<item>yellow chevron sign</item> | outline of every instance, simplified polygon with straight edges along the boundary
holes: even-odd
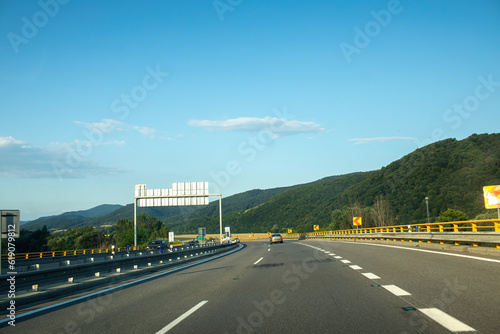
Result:
[[[497,186],[487,186],[483,187],[483,191],[485,203],[485,207],[488,209],[495,208],[500,208],[500,185],[495,185]]]
[[[313,225],[314,230],[319,230],[319,225]]]
[[[292,229],[288,229],[288,232],[289,234],[292,233]]]
[[[361,226],[362,224],[362,218],[360,217],[353,217],[353,225],[357,226]]]

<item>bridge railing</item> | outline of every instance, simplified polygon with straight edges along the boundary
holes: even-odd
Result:
[[[450,243],[457,245],[471,244],[473,247],[484,246],[493,246],[500,249],[500,219],[490,219],[486,220],[478,220],[417,224],[364,228],[306,233],[311,237],[327,237],[337,239],[355,239],[378,240],[407,241],[411,242],[415,241],[428,243],[437,242],[441,244]]]

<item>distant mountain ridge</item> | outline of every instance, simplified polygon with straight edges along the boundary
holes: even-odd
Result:
[[[462,210],[471,218],[486,212],[482,196],[482,186],[500,184],[500,134],[475,134],[463,140],[447,139],[422,147],[378,170],[327,177],[313,182],[287,187],[262,190],[256,189],[223,198],[222,203],[224,226],[231,226],[231,231],[254,232],[264,232],[286,228],[310,230],[314,224],[323,228],[332,227],[332,213],[350,206],[355,202],[362,207],[371,207],[378,196],[384,196],[394,215],[394,224],[424,223],[426,219],[426,207],[424,198],[429,197],[430,216],[433,220],[442,212],[449,208]],[[163,207],[141,208],[137,211],[153,215],[164,222],[176,233],[196,233],[197,227],[206,227],[208,233],[218,233],[219,229],[218,201],[212,201],[207,206],[185,207]],[[46,224],[49,230],[58,230],[78,226],[89,225],[98,227],[115,224],[119,218],[133,219],[133,203],[113,210],[110,206],[108,213],[98,216],[96,209],[93,216],[86,217],[79,211],[52,217],[45,217],[23,225],[23,228],[37,229]]]
[[[133,220],[133,204],[128,204],[124,206],[120,205],[103,205],[87,210],[68,212],[59,215],[44,217],[25,223],[22,227],[29,230],[35,230],[41,228],[45,225],[51,231],[63,230],[74,227],[87,225],[98,227],[113,225],[120,219],[128,219]],[[222,199],[224,214],[235,211],[245,210],[260,205],[278,193],[297,186],[290,186],[270,189],[266,190],[256,189],[233,195]],[[182,219],[191,219],[188,217],[203,215],[218,215],[218,201],[214,201],[205,206],[164,207],[137,208],[138,213],[145,212],[158,218],[165,221],[170,217],[182,217]]]
[[[57,222],[64,220],[68,221],[69,225],[73,225],[75,223],[84,221],[88,218],[94,218],[103,216],[119,209],[124,206],[117,204],[103,204],[86,210],[82,210],[66,212],[59,215],[55,215],[51,216],[41,217],[35,220],[24,223],[22,226],[25,229],[29,229],[31,230],[40,228],[46,225],[49,229],[53,225],[57,225]]]

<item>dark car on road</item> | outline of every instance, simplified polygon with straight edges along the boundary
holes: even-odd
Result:
[[[192,240],[188,242],[187,241],[186,246],[194,246],[199,245],[199,241],[197,240]]]
[[[159,249],[163,246],[163,247],[165,250],[168,246],[168,244],[166,240],[154,240],[146,246],[148,250]]]

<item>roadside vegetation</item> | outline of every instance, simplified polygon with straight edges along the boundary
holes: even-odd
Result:
[[[125,219],[119,219],[117,223],[112,227],[102,229],[91,226],[83,226],[70,228],[64,231],[51,233],[48,231],[46,226],[40,229],[33,231],[21,229],[20,236],[16,241],[16,253],[74,250],[81,249],[102,249],[109,248],[113,245],[119,247],[134,246],[134,224],[133,220]],[[137,220],[137,242],[139,246],[146,246],[151,240],[162,239],[168,240],[169,228],[154,216],[143,213],[138,215]],[[2,245],[2,251],[8,248]]]

